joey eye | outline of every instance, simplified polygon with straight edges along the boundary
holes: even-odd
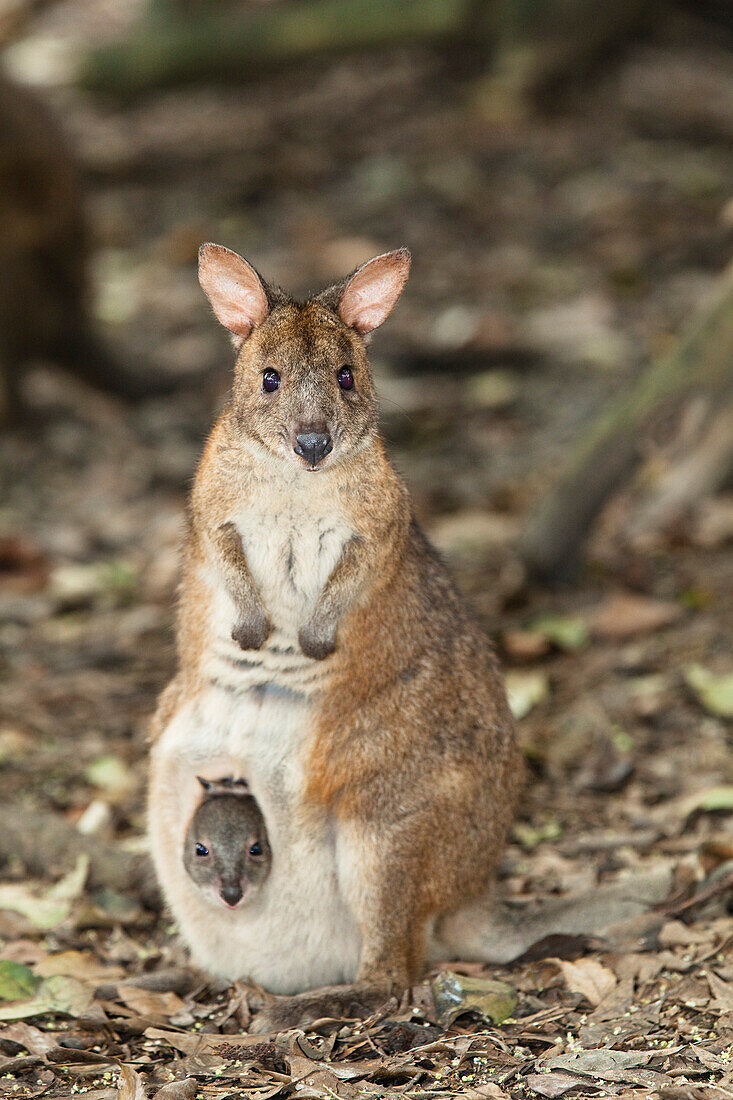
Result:
[[[353,388],[354,382],[353,374],[350,368],[343,366],[337,373],[337,379],[340,387],[344,390],[349,390]]]
[[[280,374],[275,370],[270,368],[265,370],[263,374],[262,389],[267,393],[275,392],[279,388],[281,380]]]
[[[258,857],[262,855],[262,848],[260,842],[256,842],[250,846],[249,851],[249,855],[254,857]]]
[[[195,846],[195,854],[200,857],[204,857],[209,855],[209,849],[202,844],[198,842]]]

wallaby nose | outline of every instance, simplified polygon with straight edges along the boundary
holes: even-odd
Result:
[[[233,907],[237,905],[242,898],[243,894],[242,887],[238,884],[229,884],[221,886],[220,895],[228,906]]]
[[[294,449],[297,454],[305,459],[314,468],[332,449],[332,442],[329,433],[308,432],[297,435]]]

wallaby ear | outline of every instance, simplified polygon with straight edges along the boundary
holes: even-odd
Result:
[[[411,257],[408,249],[403,248],[375,257],[360,267],[347,281],[337,306],[337,312],[345,324],[362,334],[367,334],[382,324],[388,317],[400,296],[409,276]]]
[[[251,265],[236,253],[222,246],[206,242],[200,247],[198,272],[200,285],[207,296],[215,314],[220,323],[239,338],[244,339],[265,320],[269,310],[267,295],[261,279]]]
[[[201,776],[197,776],[196,778],[204,790],[208,792],[212,788],[212,783]]]

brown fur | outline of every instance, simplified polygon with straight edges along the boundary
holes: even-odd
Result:
[[[489,645],[415,521],[405,487],[387,459],[376,426],[376,401],[362,335],[387,315],[405,282],[409,261],[403,251],[370,262],[347,281],[300,306],[265,288],[270,308],[240,345],[231,400],[214,428],[201,461],[193,489],[179,623],[180,674],[163,698],[157,729],[162,730],[181,701],[200,689],[200,666],[211,640],[207,570],[216,570],[239,609],[232,636],[249,651],[265,643],[271,621],[250,574],[241,541],[228,526],[232,515],[246,512],[248,500],[272,479],[273,509],[277,508],[278,470],[305,479],[316,511],[321,500],[336,500],[353,531],[298,637],[302,652],[311,657],[320,690],[310,730],[302,746],[304,783],[298,808],[304,820],[333,822],[341,861],[340,883],[361,931],[362,947],[357,984],[291,997],[264,1012],[259,1029],[293,1025],[337,1004],[369,1004],[418,977],[424,958],[426,921],[456,909],[487,891],[517,800],[522,771],[500,673]],[[297,433],[305,429],[329,431],[335,446],[315,473],[308,472],[292,449]],[[238,291],[258,310],[257,273],[238,267]],[[278,370],[284,382],[274,398],[261,389],[262,371]],[[340,391],[335,375],[347,363],[356,379],[353,393]],[[207,253],[207,263],[218,263],[216,251]]]

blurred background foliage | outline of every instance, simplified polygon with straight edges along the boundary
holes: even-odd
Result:
[[[0,778],[29,789],[43,780],[43,807],[81,814],[92,796],[78,765],[111,750],[136,772],[143,766],[145,726],[156,691],[172,671],[171,622],[185,494],[201,443],[228,384],[232,354],[196,283],[195,262],[201,240],[215,239],[243,253],[270,279],[302,294],[318,289],[378,252],[406,243],[414,255],[413,280],[388,326],[374,338],[373,356],[388,443],[413,492],[417,510],[511,667],[517,709],[539,774],[550,732],[564,745],[574,684],[611,684],[607,707],[580,724],[585,747],[600,738],[624,783],[634,766],[617,726],[637,731],[652,790],[674,755],[674,729],[684,758],[691,699],[686,667],[724,676],[730,665],[733,425],[731,408],[733,181],[733,27],[728,3],[714,0],[259,0],[2,0],[0,19],[3,67],[0,76],[0,368],[4,430],[0,455],[0,671],[12,761]],[[673,678],[649,698],[653,730],[613,678],[626,661]],[[103,832],[139,823],[134,785],[99,826]],[[629,655],[623,647],[639,634],[651,648]]]

